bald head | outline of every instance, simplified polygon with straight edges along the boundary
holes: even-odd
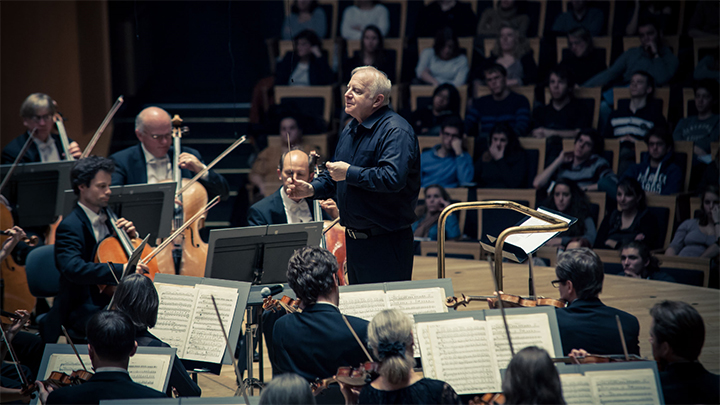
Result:
[[[309,170],[309,157],[304,151],[295,149],[283,154],[278,169],[278,177],[283,183],[283,185],[288,185],[290,179],[295,179],[307,182],[311,181],[313,177],[313,173]],[[301,199],[292,199],[298,201]]]
[[[145,148],[149,152],[154,156],[160,158],[166,155],[172,143],[172,124],[170,115],[164,110],[158,107],[148,107],[140,112],[136,118],[136,127],[135,131],[136,135]]]

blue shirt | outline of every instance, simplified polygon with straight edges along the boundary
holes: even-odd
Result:
[[[326,199],[337,196],[337,203],[341,216],[340,224],[358,231],[378,227],[391,231],[409,228],[416,219],[415,211],[420,187],[420,156],[418,142],[411,125],[385,105],[360,124],[355,118],[346,126],[339,138],[334,160],[350,163],[345,181],[334,182],[326,170],[311,183],[315,191],[314,198]]]
[[[505,99],[498,101],[494,99],[492,95],[489,95],[473,100],[468,109],[465,120],[465,127],[469,136],[478,137],[476,136],[486,137],[489,133],[495,124],[502,122],[508,122],[519,137],[525,136],[529,130],[530,122],[530,106],[528,101],[524,96],[511,92]]]
[[[436,154],[441,145],[437,145],[430,150],[427,150],[421,154],[422,187],[426,187],[433,184],[438,184],[446,188],[453,188],[458,187],[463,184],[472,182],[474,173],[474,169],[472,159],[468,153],[464,152],[459,156],[454,155],[454,151],[450,151],[448,156],[442,158]]]

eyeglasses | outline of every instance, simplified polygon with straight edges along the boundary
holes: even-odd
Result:
[[[170,133],[166,133],[168,134],[145,134],[150,137],[154,140],[168,140],[172,139],[172,134]]]
[[[552,286],[555,288],[559,288],[560,283],[564,283],[563,284],[567,281],[565,280],[556,279],[556,280],[551,281]]]
[[[38,123],[42,120],[47,121],[51,120],[52,116],[52,114],[46,114],[44,115],[34,115],[29,118],[31,118],[33,122]]]

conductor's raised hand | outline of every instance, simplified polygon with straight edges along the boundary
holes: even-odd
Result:
[[[291,198],[305,198],[310,197],[314,195],[314,190],[313,186],[309,183],[302,180],[291,177],[290,176],[284,185],[287,195]]]
[[[347,171],[351,164],[341,161],[336,162],[330,162],[326,163],[326,168],[330,174],[332,179],[337,182],[338,181],[342,181],[346,180]]]
[[[129,237],[134,239],[138,237],[138,235],[135,228],[133,222],[129,221],[124,218],[121,218],[117,220],[116,225],[118,228],[125,230]]]

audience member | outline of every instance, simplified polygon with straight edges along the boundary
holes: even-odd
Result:
[[[489,64],[497,63],[503,66],[506,70],[507,86],[520,86],[534,84],[537,79],[537,66],[533,56],[533,52],[526,38],[520,34],[518,30],[509,24],[502,24],[500,30],[499,36],[494,47],[490,52],[490,55],[487,60],[474,64],[481,70],[485,70]],[[473,73],[475,87],[481,85],[481,81],[478,78],[482,76],[477,67]]]
[[[477,27],[477,39],[490,38],[494,38],[500,36],[500,29],[503,24],[509,24],[517,29],[520,34],[524,36],[527,35],[527,30],[529,23],[529,19],[528,15],[519,13],[515,0],[502,0],[497,2],[496,7],[492,7],[485,9],[480,18]]]
[[[508,123],[500,122],[493,127],[488,138],[488,148],[475,164],[475,181],[481,188],[524,188],[528,185],[527,172],[527,161],[525,151],[520,144],[516,134]]]
[[[688,24],[688,36],[695,38],[713,38],[718,39],[718,34],[720,31],[720,3],[713,0],[699,0],[695,6],[695,10]]]
[[[560,378],[557,370],[551,358],[544,349],[533,346],[524,348],[514,355],[507,367],[502,383],[502,390],[505,397],[505,404],[566,404],[563,396]]]
[[[572,242],[577,242],[573,245],[582,245],[589,247],[593,245],[597,236],[596,225],[591,215],[591,205],[587,196],[578,186],[574,181],[564,178],[560,178],[555,183],[546,201],[540,205],[578,219],[568,230],[561,233],[546,243],[546,245],[563,249],[569,249]]]
[[[679,9],[674,9],[675,3],[663,0],[635,0],[634,2],[628,1],[618,3],[614,15],[629,18],[623,34],[617,33],[617,35],[633,36],[641,35],[641,29],[644,22],[651,21],[656,25],[657,29],[666,32],[669,25],[671,15],[678,15]],[[671,28],[677,28],[676,26]]]
[[[466,130],[469,136],[475,137],[486,138],[492,128],[499,122],[508,122],[518,136],[523,136],[527,134],[530,120],[530,104],[526,98],[510,90],[507,85],[507,71],[501,64],[494,64],[485,68],[483,72],[486,84],[492,94],[474,99],[468,108],[465,120]],[[480,142],[476,141],[476,150]]]
[[[445,187],[454,188],[471,182],[473,178],[473,165],[471,156],[463,150],[462,143],[465,136],[463,121],[457,116],[450,116],[443,121],[440,136],[440,143],[421,154],[421,186],[426,187],[430,184],[439,184]]]
[[[288,52],[281,61],[277,63],[275,77],[275,85],[307,86],[312,85],[326,85],[334,82],[334,76],[325,56],[322,53],[320,40],[315,32],[308,30],[304,30],[297,34],[293,40],[293,44],[294,52]]]
[[[702,205],[698,218],[694,218],[688,219],[681,223],[677,230],[673,239],[665,253],[668,256],[695,257],[716,257],[720,251],[718,244],[720,233],[720,209],[718,205],[720,200],[720,195],[717,183],[706,187],[701,197]]]
[[[291,13],[285,17],[282,29],[282,40],[291,40],[295,35],[305,30],[313,31],[319,38],[325,38],[327,31],[327,24],[326,15],[322,7],[318,7],[318,0],[294,0],[291,9]]]
[[[705,327],[702,317],[694,307],[684,302],[667,300],[656,304],[651,309],[652,323],[650,329],[650,341],[654,358],[658,363],[661,384],[665,403],[670,404],[704,403],[709,404],[720,403],[720,377],[707,371],[698,360],[705,340]]]
[[[716,185],[720,184],[720,148],[718,148],[712,161],[707,165],[698,185],[698,189],[702,190],[706,187],[712,185]]]
[[[453,0],[436,0],[431,3],[424,6],[419,12],[416,22],[415,37],[433,37],[438,30],[447,27],[452,28],[457,36],[462,37],[473,36],[475,32],[477,21],[476,15],[469,3]]]
[[[365,66],[373,66],[387,74],[388,78],[391,82],[395,82],[396,64],[396,58],[384,49],[384,38],[378,27],[374,25],[368,25],[364,29],[360,43],[360,50],[355,52],[352,58],[350,58],[343,63],[344,76],[345,80],[350,78],[352,70],[358,67]]]
[[[674,141],[690,141],[694,142],[694,155],[705,163],[708,163],[712,159],[710,146],[711,142],[718,142],[720,135],[720,116],[713,113],[713,107],[718,103],[718,82],[711,79],[704,79],[695,83],[693,87],[695,97],[694,101],[698,114],[681,119],[678,123],[673,134]]]
[[[425,108],[419,108],[413,112],[409,120],[415,130],[416,134],[431,135],[438,135],[441,131],[441,124],[448,118],[452,116],[458,116],[460,113],[460,95],[457,89],[451,84],[445,83],[435,88],[433,92],[432,103]]]
[[[576,102],[573,96],[574,83],[566,67],[558,66],[551,70],[548,85],[552,100],[546,105],[538,107],[533,110],[533,124],[534,128],[531,133],[533,137],[542,138],[558,137],[563,138],[575,138],[580,132],[581,128],[592,128],[592,112],[587,110],[581,103]]]
[[[716,52],[716,55],[707,55],[700,60],[697,64],[693,73],[693,80],[712,79],[716,81],[716,82],[720,82],[720,60],[718,60],[718,56]]]
[[[606,57],[605,52],[610,52],[610,49],[602,50],[594,47],[592,36],[587,29],[581,27],[571,30],[568,34],[568,49],[562,51],[562,59],[560,63],[568,72],[572,72],[573,80],[577,85],[589,87],[586,82],[593,77],[607,69]]]
[[[459,47],[458,41],[452,29],[447,27],[440,30],[436,33],[433,47],[425,49],[421,52],[415,72],[418,80],[423,83],[437,86],[446,83],[450,83],[457,87],[465,84],[469,70],[468,60],[466,56]]]
[[[379,376],[369,384],[363,387],[359,393],[348,386],[341,385],[342,392],[346,399],[346,404],[448,404],[461,405],[461,399],[450,385],[442,381],[422,377],[413,370],[415,364],[414,355],[413,322],[408,316],[398,309],[386,309],[375,315],[368,328],[368,346],[379,361],[378,372]]]
[[[606,215],[599,229],[594,247],[604,249],[618,249],[624,244],[633,240],[644,241],[651,249],[660,248],[664,239],[657,225],[657,219],[648,211],[646,196],[639,182],[632,178],[625,178],[618,183],[617,190],[617,208],[610,215]]]
[[[627,277],[646,279],[671,282],[675,282],[674,278],[660,269],[660,263],[657,257],[653,256],[646,244],[641,241],[633,240],[623,245],[620,254],[621,262],[623,269],[623,274]]]
[[[671,195],[682,191],[683,175],[682,170],[673,162],[674,158],[673,149],[673,140],[669,133],[663,129],[650,131],[646,136],[645,141],[648,148],[648,152],[642,162],[637,164],[632,165],[623,173],[622,178],[627,177],[636,179],[641,185],[646,194],[650,194]]]
[[[593,7],[589,7],[587,0],[571,0],[568,5],[568,11],[564,12],[556,17],[552,27],[552,31],[558,34],[566,34],[580,27],[585,28],[592,36],[598,36],[602,34],[605,23],[605,16],[601,10]]]
[[[296,374],[290,373],[275,376],[262,391],[259,401],[259,405],[315,405],[316,401],[309,384],[306,380]]]
[[[438,238],[438,219],[440,214],[451,202],[449,194],[441,185],[435,184],[431,184],[425,188],[425,205],[417,205],[416,212],[419,219],[412,225],[412,227],[415,239],[421,238],[427,240],[436,241]],[[445,228],[445,236],[446,240],[458,239],[461,235],[458,219],[454,214],[447,217]]]
[[[353,5],[349,6],[344,10],[340,28],[341,36],[346,40],[360,40],[366,27],[370,25],[377,26],[383,37],[387,36],[390,27],[389,14],[388,9],[378,1],[368,0],[355,0]]]

